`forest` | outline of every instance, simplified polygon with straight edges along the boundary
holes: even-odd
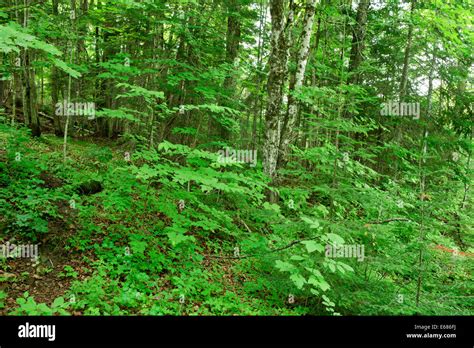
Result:
[[[474,235],[473,154],[474,2],[465,0],[0,0],[0,315],[121,316],[355,316],[474,316]]]

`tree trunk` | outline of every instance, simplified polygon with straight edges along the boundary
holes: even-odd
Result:
[[[280,141],[279,164],[284,163],[287,155],[289,145],[294,139],[296,133],[295,130],[298,112],[298,102],[294,96],[294,92],[296,92],[302,87],[308,59],[312,31],[315,13],[315,0],[309,0],[306,6],[306,10],[303,25],[303,29],[301,35],[301,45],[297,55],[296,70],[294,75],[290,83],[290,92],[288,96],[288,110],[283,125],[282,132],[280,136]]]
[[[413,15],[415,7],[416,1],[412,0],[411,5],[411,16],[408,30],[407,41],[404,54],[404,60],[401,79],[400,81],[399,94],[399,101],[402,102],[406,94],[406,90],[408,77],[408,69],[411,50],[413,33]]]
[[[289,14],[285,24],[284,9],[284,0],[272,0],[270,3],[270,9],[272,26],[271,41],[271,52],[268,65],[269,64],[270,70],[267,85],[268,98],[265,119],[265,140],[263,150],[264,160],[263,165],[265,173],[272,179],[276,177],[276,172],[279,148],[279,137],[280,111],[282,103],[284,83],[286,79],[288,55],[288,49],[286,31],[291,25],[293,18],[293,2],[291,2]]]
[[[358,71],[357,71],[363,59],[362,52],[363,50],[367,24],[367,14],[370,3],[370,0],[360,0],[357,11],[356,24],[353,30],[353,36],[351,50],[349,67],[349,71],[351,74],[349,79],[349,83],[354,84],[359,84],[360,75]]]
[[[257,57],[257,77],[256,90],[259,91],[255,99],[255,109],[253,117],[252,134],[252,150],[256,149],[260,143],[260,137],[257,133],[257,120],[261,121],[263,110],[263,100],[264,96],[261,92],[262,75],[262,53],[265,41],[265,35],[264,37],[266,20],[267,8],[267,3],[261,0],[260,4],[259,23],[260,21],[259,28],[258,44]]]
[[[28,120],[28,125],[32,132],[32,136],[39,137],[41,134],[40,124],[37,107],[37,98],[34,69],[31,64],[32,58],[32,54],[30,50],[24,48],[23,53],[23,58],[24,92],[23,109],[25,117],[25,120]],[[29,13],[29,0],[24,0],[24,25],[26,29],[28,27]]]
[[[416,299],[416,306],[419,306],[419,302],[421,294],[422,281],[423,277],[423,272],[424,252],[425,246],[424,244],[426,236],[425,217],[425,204],[424,200],[426,196],[425,192],[426,190],[426,176],[425,169],[426,157],[428,149],[427,139],[429,134],[426,125],[423,131],[421,160],[419,161],[420,181],[420,194],[421,204],[419,237],[420,247],[418,258],[418,273]],[[436,42],[432,56],[430,70],[428,79],[429,81],[427,100],[427,105],[426,118],[430,117],[432,104],[433,85],[434,73],[436,61]]]

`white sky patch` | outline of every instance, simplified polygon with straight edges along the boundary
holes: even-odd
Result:
[[[417,90],[417,94],[424,96],[428,95],[429,83],[429,78],[425,76],[421,77],[420,77],[415,80],[415,85]],[[433,90],[437,89],[441,84],[441,80],[434,77],[433,82]]]

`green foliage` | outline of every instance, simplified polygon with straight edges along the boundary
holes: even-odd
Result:
[[[18,308],[15,309],[8,314],[15,315],[42,315],[46,316],[59,315],[68,315],[67,309],[69,305],[65,302],[63,297],[56,298],[50,306],[43,303],[36,303],[33,297],[29,296],[29,292],[25,292],[22,298],[17,299]]]
[[[35,49],[44,53],[48,54],[48,58],[54,65],[73,77],[76,78],[82,75],[63,61],[55,57],[62,55],[61,51],[52,45],[45,42],[30,34],[23,28],[17,24],[12,22],[8,24],[0,26],[0,52],[7,53],[15,52],[16,53],[20,53],[20,48],[29,49],[27,48]]]
[[[283,35],[290,34],[287,65],[278,81],[270,79],[274,61],[268,6],[272,3],[244,1],[146,1],[118,0],[91,2],[88,7],[63,0],[31,3],[26,12],[3,7],[0,11],[0,74],[2,105],[0,112],[0,240],[41,244],[41,260],[1,259],[0,313],[15,315],[472,315],[473,210],[472,205],[473,53],[472,11],[465,2],[417,1],[413,11],[407,1],[370,2],[366,23],[358,23],[358,10],[330,1],[318,1],[302,87],[293,89],[302,39],[305,6],[296,1],[294,21]],[[94,103],[95,118],[69,117],[66,137],[65,120],[50,107],[62,99]],[[382,103],[392,101],[419,103],[420,118],[381,114]],[[221,160],[220,150],[225,147],[257,152],[256,165]],[[275,176],[267,176],[270,144],[279,155]],[[269,92],[273,86],[279,91],[277,116],[272,120]],[[330,250],[357,247],[363,255],[331,255]],[[29,283],[44,279],[61,284],[53,291]],[[38,111],[41,136],[21,126],[33,127],[33,111]],[[7,300],[18,298],[18,283],[30,289],[9,308]],[[288,129],[291,106],[297,106],[294,129]],[[364,26],[363,42],[355,46],[357,28]],[[267,140],[271,130],[279,135],[275,145]],[[38,298],[50,298],[49,303],[36,303]]]

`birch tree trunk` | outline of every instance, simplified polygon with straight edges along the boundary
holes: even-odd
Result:
[[[285,29],[290,28],[293,18],[293,2],[290,3],[290,11],[285,24],[284,7],[284,0],[271,0],[270,5],[271,20],[272,24],[271,43],[271,52],[269,60],[269,64],[270,70],[267,85],[267,90],[268,98],[265,119],[265,138],[263,150],[263,163],[264,171],[272,180],[276,175],[276,170],[278,158],[279,146],[279,132],[280,112],[282,103],[284,82],[285,82],[287,72],[288,50],[287,39]]]
[[[294,139],[296,134],[295,129],[297,119],[299,102],[294,98],[294,92],[296,92],[302,87],[309,55],[310,43],[315,14],[315,8],[316,0],[310,0],[307,2],[305,16],[303,22],[303,29],[301,35],[301,44],[297,56],[296,69],[295,74],[290,83],[290,92],[288,96],[288,110],[283,125],[280,140],[279,164],[284,162],[287,154],[289,145]]]

